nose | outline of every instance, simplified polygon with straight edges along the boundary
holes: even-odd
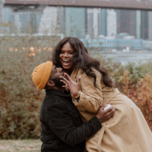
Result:
[[[59,72],[62,72],[63,69],[61,68],[57,68],[58,73]]]
[[[66,51],[63,55],[64,57],[68,57],[68,53]]]

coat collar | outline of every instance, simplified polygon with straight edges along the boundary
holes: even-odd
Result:
[[[77,79],[79,75],[83,73],[82,69],[74,69],[71,74],[71,79],[76,82],[77,82]]]
[[[64,93],[58,90],[52,89],[48,89],[50,90],[46,90],[46,95],[54,95],[66,98],[71,98],[71,96],[69,92],[65,91]]]

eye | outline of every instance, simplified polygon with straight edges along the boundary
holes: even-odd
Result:
[[[63,54],[65,52],[61,50],[60,54]]]
[[[74,52],[72,51],[70,51],[69,54],[74,54]]]

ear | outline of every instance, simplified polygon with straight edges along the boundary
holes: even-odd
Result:
[[[50,87],[54,87],[55,85],[54,81],[50,80],[47,82],[47,85]]]

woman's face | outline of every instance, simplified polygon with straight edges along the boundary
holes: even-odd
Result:
[[[72,57],[74,53],[74,51],[69,42],[68,42],[64,44],[59,55],[60,62],[62,65],[63,69],[69,70],[72,69],[73,65]]]

